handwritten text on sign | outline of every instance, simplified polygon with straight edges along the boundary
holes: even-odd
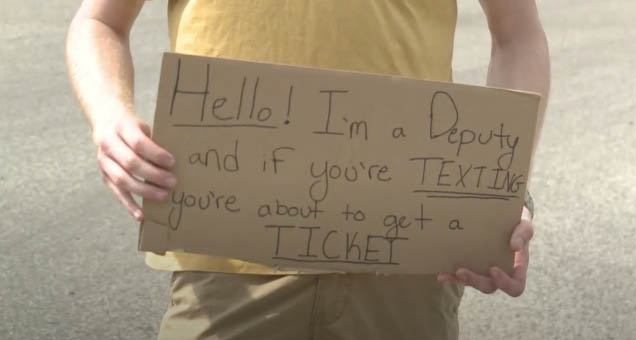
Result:
[[[139,249],[149,251],[185,251],[237,258],[279,267],[310,268],[357,272],[365,271],[415,273],[431,273],[466,266],[482,273],[495,264],[510,271],[513,257],[508,247],[509,233],[519,220],[528,173],[538,101],[535,95],[511,91],[368,74],[322,70],[171,54],[164,55],[153,138],[178,157],[175,171],[180,181],[167,203],[144,202],[146,220],[142,224]]]

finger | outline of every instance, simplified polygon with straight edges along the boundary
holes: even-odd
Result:
[[[151,135],[152,131],[152,130],[149,125],[145,123],[140,121],[139,124],[139,126],[143,133],[147,136],[151,138],[153,137]]]
[[[445,283],[464,284],[462,281],[457,278],[452,274],[448,273],[439,273],[437,277],[438,282]]]
[[[527,270],[529,265],[529,245],[527,245],[520,251],[515,253],[513,278],[517,281],[525,283],[527,274]]]
[[[525,246],[529,243],[533,236],[533,231],[532,222],[525,219],[522,219],[518,225],[514,229],[510,239],[510,246],[513,250],[518,251],[522,250]]]
[[[175,176],[169,172],[150,163],[140,157],[122,141],[118,139],[114,139],[106,152],[113,159],[124,169],[128,172],[153,183],[166,189],[173,189],[176,185],[177,180]]]
[[[108,176],[103,170],[102,174],[105,183],[109,189],[113,192],[116,197],[124,207],[137,221],[141,221],[143,218],[143,212],[130,193],[122,190],[113,183]]]
[[[122,190],[127,191],[147,199],[158,201],[163,201],[167,199],[168,195],[167,191],[148,183],[142,182],[132,176],[116,162],[107,156],[99,157],[100,166],[113,184]]]
[[[507,273],[496,267],[490,268],[490,273],[493,282],[496,287],[512,297],[516,297],[520,296],[523,292],[525,288],[525,279],[521,280],[515,278],[511,278]],[[515,272],[516,275],[516,269]]]
[[[529,246],[527,245],[520,251],[515,253],[514,266],[514,272],[512,277],[498,268],[491,268],[490,273],[494,283],[497,287],[511,296],[516,297],[520,296],[525,290],[527,278],[527,271],[529,263]]]
[[[479,275],[469,270],[462,268],[457,270],[455,275],[459,279],[465,284],[474,288],[486,294],[493,293],[497,289],[493,282],[492,282],[491,278],[485,276]]]
[[[521,219],[524,220],[532,221],[533,217],[533,216],[529,209],[524,205],[522,209],[522,214]]]
[[[175,163],[174,157],[167,151],[155,143],[149,136],[145,134],[142,127],[129,124],[123,127],[119,132],[119,134],[123,141],[137,154],[146,160],[167,169],[173,167]]]

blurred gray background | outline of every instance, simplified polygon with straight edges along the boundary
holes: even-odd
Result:
[[[80,1],[1,0],[0,9],[0,339],[154,339],[162,314],[167,306],[169,275],[146,268],[137,252],[137,227],[100,181],[88,127],[70,91],[65,69],[63,50],[66,28]],[[539,0],[539,5],[552,53],[553,91],[534,166],[532,190],[537,206],[528,287],[523,297],[512,299],[499,292],[489,297],[468,289],[460,311],[461,339],[636,339],[636,287],[635,280],[636,206],[636,33],[634,22],[636,3],[632,0],[583,1],[574,0]],[[165,19],[166,1],[149,1],[139,17],[132,36],[137,76],[137,101],[139,114],[150,123],[157,89],[160,54],[169,47]],[[459,0],[459,16],[454,64],[456,82],[484,84],[490,47],[486,22],[477,1]]]

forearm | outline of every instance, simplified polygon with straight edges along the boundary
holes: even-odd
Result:
[[[539,138],[549,94],[550,84],[550,72],[549,51],[545,35],[542,30],[529,33],[521,39],[504,40],[500,41],[493,39],[490,63],[487,82],[489,86],[522,90],[540,93],[541,98],[537,120],[535,146]]]
[[[121,115],[134,113],[134,75],[132,59],[129,47],[128,36],[119,32],[98,20],[86,17],[77,16],[70,25],[66,48],[67,64],[73,88],[83,110],[93,129],[102,122],[110,122],[118,119]]]

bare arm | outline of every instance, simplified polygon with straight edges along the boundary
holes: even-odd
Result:
[[[482,6],[487,17],[492,39],[491,58],[488,75],[487,84],[491,86],[538,92],[542,97],[537,124],[537,138],[535,138],[535,147],[542,127],[545,110],[548,101],[550,85],[550,69],[549,52],[546,37],[537,12],[535,0],[480,0]]]
[[[66,50],[67,56],[67,64],[72,85],[86,116],[91,124],[94,142],[97,147],[97,159],[104,181],[130,213],[138,220],[142,218],[141,210],[132,197],[133,194],[156,200],[166,200],[169,189],[175,186],[176,179],[168,170],[174,163],[174,157],[150,140],[150,128],[136,117],[134,107],[134,73],[132,59],[129,47],[129,32],[145,0],[84,0],[69,27]]]
[[[550,69],[548,48],[546,38],[538,16],[535,0],[480,0],[487,18],[492,38],[492,48],[487,83],[491,86],[538,92],[542,95],[540,110],[537,122],[535,144],[538,140],[548,98],[550,83]],[[529,210],[524,207],[520,223],[515,227],[510,240],[510,247],[515,252],[514,273],[510,276],[498,268],[491,268],[488,276],[479,275],[462,267],[454,273],[441,273],[438,277],[439,281],[465,284],[485,293],[492,293],[498,289],[514,297],[521,295],[525,291],[527,270],[529,262],[529,243],[533,236],[532,216]]]
[[[68,67],[74,89],[83,109],[93,128],[104,120],[117,118],[113,115],[126,114],[134,114],[133,90],[134,80],[133,66],[129,46],[129,33],[135,19],[143,4],[143,0],[92,1],[88,0],[83,2],[71,23],[68,33],[66,50]]]

